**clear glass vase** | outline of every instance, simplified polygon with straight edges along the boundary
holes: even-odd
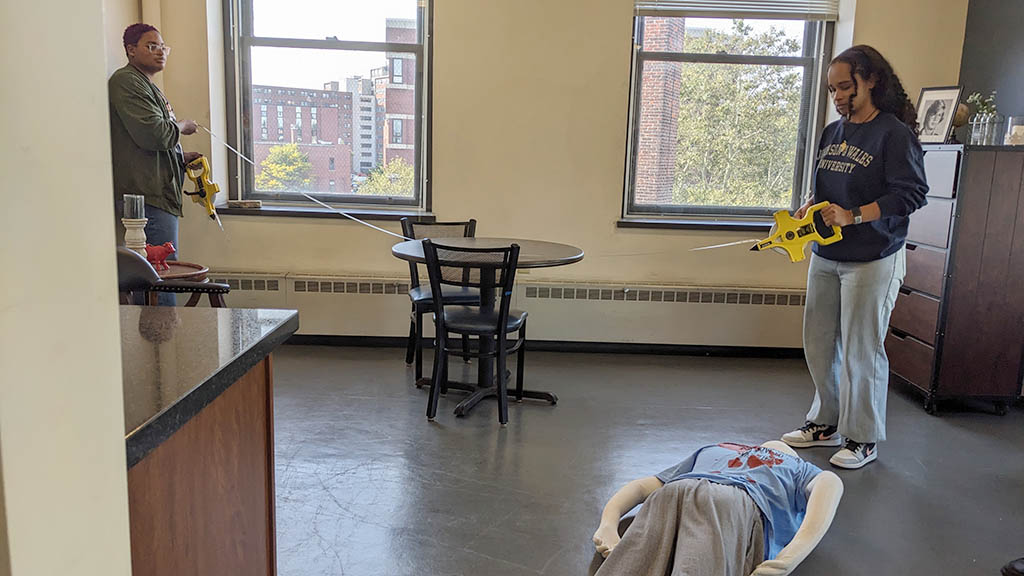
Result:
[[[1005,119],[1001,114],[994,114],[989,116],[987,127],[985,131],[985,145],[994,146],[1003,144],[1002,131],[1004,127]]]
[[[970,132],[969,141],[969,145],[981,145],[984,143],[985,129],[988,118],[987,114],[978,113],[972,116],[969,121]]]

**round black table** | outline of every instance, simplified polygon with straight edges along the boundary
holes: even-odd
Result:
[[[437,243],[448,246],[470,248],[492,248],[507,247],[514,243],[520,246],[520,252],[517,268],[538,268],[562,266],[574,263],[583,259],[584,253],[581,249],[570,245],[551,242],[513,238],[463,237],[437,239]],[[482,399],[496,396],[496,387],[493,382],[494,358],[481,358],[478,362],[478,382],[476,386],[458,382],[448,382],[447,387],[470,391],[471,395],[458,404],[455,410],[456,416],[462,416]],[[421,240],[408,240],[392,246],[392,254],[402,260],[418,263],[425,263]],[[481,307],[493,307],[496,295],[493,285],[481,288]],[[553,403],[557,402],[557,398],[553,393],[539,391],[523,390],[523,397],[545,400]],[[483,352],[493,351],[494,341],[489,338],[481,338],[479,349]],[[418,387],[431,382],[429,378],[417,383]]]
[[[510,238],[494,238],[480,237],[470,238],[458,237],[437,239],[436,243],[460,248],[494,248],[507,247],[514,243],[520,245],[520,253],[517,268],[534,268],[553,267],[571,264],[583,260],[584,252],[575,246],[551,242]],[[399,259],[419,263],[425,263],[421,240],[408,240],[392,246],[392,254]]]

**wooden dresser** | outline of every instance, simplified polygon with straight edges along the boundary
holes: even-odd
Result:
[[[1020,395],[1024,363],[1024,149],[1008,147],[965,147],[958,145],[926,145],[925,162],[929,186],[928,205],[912,215],[907,243],[907,273],[893,312],[885,342],[893,379],[908,383],[925,394],[925,409],[932,414],[937,410],[937,401],[947,398],[974,398],[994,401],[998,412],[1005,413],[1009,403]]]

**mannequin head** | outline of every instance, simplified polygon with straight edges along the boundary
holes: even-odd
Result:
[[[782,452],[791,456],[799,458],[799,457],[792,447],[780,441],[776,440],[764,442],[761,446],[781,452]]]

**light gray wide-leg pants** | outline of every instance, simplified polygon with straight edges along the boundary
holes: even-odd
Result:
[[[905,274],[905,247],[885,258],[869,262],[837,262],[812,254],[808,276],[803,338],[806,361],[815,386],[815,395],[806,419],[817,424],[836,425],[841,436],[862,443],[872,443],[885,440],[886,401],[889,375],[889,364],[883,345],[891,313]]]

